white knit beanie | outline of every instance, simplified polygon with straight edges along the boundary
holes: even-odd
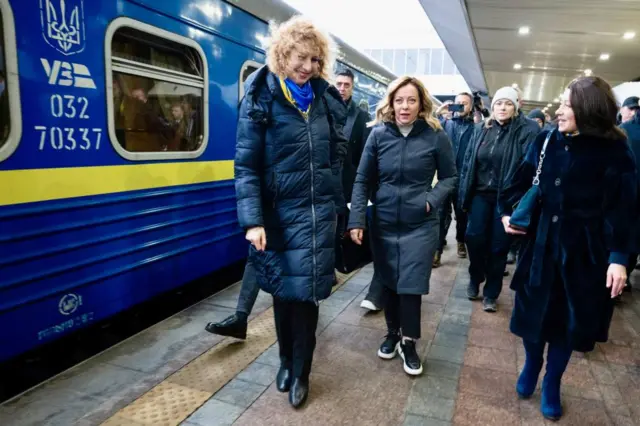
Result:
[[[515,111],[517,114],[519,105],[518,100],[518,93],[515,89],[511,87],[505,86],[496,91],[496,92],[492,99],[491,104],[491,108],[493,111],[494,104],[499,100],[503,100],[505,99],[511,101],[515,107]]]

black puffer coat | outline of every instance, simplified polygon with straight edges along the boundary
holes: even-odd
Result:
[[[246,94],[240,106],[235,163],[235,184],[239,225],[246,229],[257,226],[265,227],[267,243],[266,251],[260,253],[252,247],[250,251],[251,260],[255,266],[260,287],[280,300],[316,302],[329,296],[334,275],[334,241],[337,212],[345,205],[342,195],[340,173],[341,153],[344,153],[346,141],[342,135],[342,128],[346,120],[346,108],[337,90],[323,79],[312,79],[311,83],[315,96],[307,122],[298,110],[284,96],[277,77],[265,65],[249,77],[245,84]],[[328,115],[329,104],[333,116]]]
[[[351,202],[349,229],[366,228],[366,211],[368,195],[371,188],[377,188],[373,201],[375,205],[371,236],[376,272],[380,274],[385,284],[400,294],[428,294],[433,255],[439,242],[439,222],[437,212],[457,183],[457,173],[451,142],[443,130],[434,131],[424,120],[418,119],[409,135],[405,138],[393,122],[375,127],[368,138],[358,169]],[[438,183],[432,189],[432,183],[437,171]],[[430,213],[425,209],[428,202],[430,206]]]
[[[534,127],[524,117],[516,116],[506,128],[508,134],[504,136],[506,146],[503,156],[498,184],[498,195],[500,193],[515,171],[525,154],[529,145],[540,132],[539,126]],[[489,130],[484,123],[477,123],[467,148],[462,169],[459,171],[460,175],[458,198],[458,206],[465,211],[469,211],[476,184],[476,172],[478,151]],[[500,126],[496,122],[492,121],[492,126]]]

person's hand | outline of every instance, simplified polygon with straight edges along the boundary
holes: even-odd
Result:
[[[626,267],[622,265],[618,264],[610,264],[607,273],[607,280],[606,287],[611,289],[611,298],[614,298],[622,293],[623,289],[626,285],[627,277]]]
[[[504,229],[507,234],[514,235],[526,235],[526,231],[525,231],[512,227],[510,223],[510,216],[503,216],[502,218],[502,222]]]
[[[362,245],[363,233],[363,229],[359,229],[358,228],[354,229],[350,229],[350,236],[353,242],[358,245]]]
[[[426,206],[426,211],[428,214],[431,210],[431,207],[429,203],[427,201]]]
[[[265,231],[263,227],[254,227],[247,230],[245,238],[259,251],[264,251],[266,248],[266,235]]]
[[[448,106],[454,103],[450,100],[445,102],[436,110],[436,115],[442,115],[445,111],[448,112]]]

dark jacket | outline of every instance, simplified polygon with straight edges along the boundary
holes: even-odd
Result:
[[[474,127],[473,116],[465,118],[442,119],[441,123],[444,129],[452,143],[454,155],[458,171],[461,171],[464,161],[466,151],[474,131]]]
[[[517,293],[511,324],[511,331],[525,339],[536,339],[540,334],[555,278],[561,274],[568,305],[566,311],[568,318],[558,318],[551,321],[567,327],[574,349],[580,351],[591,351],[596,341],[606,341],[613,308],[610,292],[606,287],[606,274],[610,263],[627,265],[630,240],[627,227],[636,219],[637,174],[634,158],[624,139],[610,140],[587,136],[567,137],[555,131],[548,145],[540,179],[540,187],[542,195],[541,209],[533,232],[524,239],[519,261],[510,286]],[[531,187],[546,131],[532,144],[509,184],[503,191],[498,201],[500,214],[509,216],[512,212],[512,206]]]
[[[380,273],[384,284],[402,294],[428,294],[433,254],[437,248],[439,237],[439,222],[437,212],[456,185],[457,175],[451,142],[442,130],[434,131],[424,120],[420,119],[415,122],[411,132],[405,139],[394,122],[375,127],[368,138],[357,173],[353,192],[349,228],[366,228],[366,218],[367,196],[371,187],[377,187],[373,201],[375,205],[371,237],[376,273]],[[432,182],[437,171],[439,182],[432,189]],[[425,209],[428,202],[430,206],[430,213]]]
[[[344,204],[340,181],[340,144],[346,143],[341,132],[346,116],[346,109],[337,90],[322,79],[311,79],[315,97],[306,122],[299,110],[286,100],[276,76],[265,66],[252,74],[245,83],[246,95],[240,105],[235,162],[235,184],[239,225],[245,229],[257,226],[265,227],[267,244],[265,252],[259,252],[251,246],[250,257],[255,266],[260,287],[278,299],[284,300],[316,302],[329,296],[334,275],[334,235],[337,207]],[[332,116],[328,115],[327,106],[332,103]]]
[[[627,140],[632,151],[637,165],[640,164],[640,110],[638,110],[635,115],[630,121],[623,123],[620,127],[625,133],[627,136]],[[634,242],[634,246],[632,250],[634,254],[640,253],[640,217],[638,217],[635,222],[635,226],[633,230],[635,237]],[[638,178],[638,190],[640,195],[640,172]]]
[[[348,142],[346,154],[343,169],[342,180],[345,199],[347,202],[351,199],[352,191],[355,180],[356,173],[365,144],[371,129],[367,127],[367,123],[370,119],[368,113],[360,109],[352,99],[348,102],[348,114],[344,130],[344,134]]]
[[[516,117],[509,125],[507,129],[508,134],[505,142],[507,145],[504,152],[500,170],[498,195],[508,179],[513,173],[519,164],[530,142],[533,141],[540,130],[536,123],[536,132],[527,122]],[[474,194],[477,162],[477,158],[478,150],[488,131],[485,123],[482,122],[475,125],[474,132],[466,151],[463,167],[460,175],[460,179],[458,197],[458,205],[463,211],[468,211]],[[499,125],[493,122],[493,126]]]

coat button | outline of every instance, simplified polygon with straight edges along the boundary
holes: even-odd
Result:
[[[559,178],[558,177],[555,181],[555,186],[560,186],[561,182],[561,179]]]
[[[555,214],[552,218],[552,222],[555,223],[558,221],[558,216],[556,215]]]

